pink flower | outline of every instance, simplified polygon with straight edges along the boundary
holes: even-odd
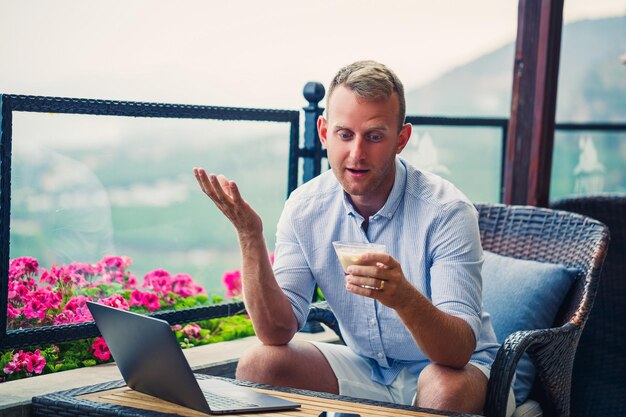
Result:
[[[14,290],[15,292],[17,297],[23,299],[28,296],[30,292],[30,288],[26,285],[20,282],[19,282],[14,286]]]
[[[106,284],[113,282],[113,278],[111,273],[107,271],[102,271],[100,277],[101,275],[101,280],[100,280],[97,282],[104,283],[108,283]]]
[[[44,270],[40,278],[40,283],[46,283],[52,286],[53,286],[58,282],[58,278],[57,275],[49,271],[45,270]]]
[[[13,280],[17,280],[22,278],[26,276],[32,276],[37,274],[39,270],[38,262],[35,258],[29,257],[19,257],[11,260],[9,266],[9,281]]]
[[[8,318],[14,318],[18,317],[21,313],[21,309],[19,308],[14,307],[13,305],[9,303],[7,307],[7,314]]]
[[[120,271],[111,271],[110,274],[110,279],[112,282],[116,282],[122,284],[124,284],[125,279],[124,274],[124,273]]]
[[[47,309],[53,308],[55,309],[59,308],[62,300],[62,295],[58,291],[53,291],[48,287],[40,287],[33,291],[29,293],[30,300],[35,299],[44,304],[46,310]]]
[[[72,311],[67,310],[69,311],[63,311],[55,316],[54,321],[54,325],[58,325],[71,324],[81,322],[80,318]],[[83,321],[87,321],[89,320],[85,320]]]
[[[8,286],[8,299],[11,300],[17,298],[17,293],[16,289],[19,285],[23,285],[18,281],[9,281]]]
[[[45,318],[46,312],[46,306],[42,302],[35,298],[33,298],[23,307],[23,312],[26,318],[33,319],[37,318],[41,320]]]
[[[194,295],[205,293],[205,289],[200,286],[196,285],[191,276],[187,274],[176,274],[172,280],[172,291],[179,296],[183,297],[196,296]]]
[[[5,366],[3,370],[4,373],[8,375],[14,373],[14,372],[18,372],[21,370],[15,362],[8,362]]]
[[[41,374],[46,364],[45,358],[40,354],[40,350],[38,349],[33,353],[27,353],[25,363],[26,361],[26,367],[29,372],[37,374]]]
[[[194,323],[190,324],[188,324],[184,327],[182,328],[182,332],[186,334],[188,337],[197,339],[201,338],[201,336],[200,332],[201,328],[198,324]]]
[[[97,337],[91,347],[90,350],[96,358],[105,361],[110,359],[111,354],[107,345],[103,337]]]
[[[35,258],[31,257],[22,257],[15,260],[14,259],[14,263],[19,263],[23,266],[24,270],[27,275],[33,275],[37,273],[38,271],[39,266],[38,262]]]
[[[133,290],[131,293],[130,298],[130,305],[133,306],[138,306],[143,305],[143,294],[141,291],[137,290]]]
[[[72,311],[63,311],[56,315],[55,318],[54,325],[72,324],[93,321],[93,319],[88,311],[86,313],[82,312],[77,313]]]
[[[26,365],[26,354],[21,350],[19,350],[18,353],[13,354],[12,360],[6,364],[3,370],[4,374],[11,374],[15,372],[20,372]]]
[[[241,274],[239,270],[235,270],[233,271],[228,271],[224,273],[222,281],[224,286],[226,287],[226,297],[234,297],[239,295],[242,293],[242,289]]]
[[[132,264],[132,260],[128,257],[124,256],[104,256],[102,260],[98,263],[103,267],[108,270],[121,270],[125,269]]]
[[[125,285],[124,283],[124,288],[127,289],[131,289],[136,288],[137,284],[137,278],[132,275],[128,274],[128,276]]]
[[[55,325],[86,322],[93,320],[85,301],[92,301],[91,297],[77,296],[69,300],[64,307],[62,312],[55,317]]]
[[[92,297],[80,296],[76,296],[69,300],[64,307],[64,311],[69,311],[76,312],[84,309],[88,311],[86,304],[87,301],[92,301]]]
[[[160,300],[158,295],[154,293],[142,292],[138,290],[131,291],[130,305],[135,306],[142,306],[146,307],[150,311],[157,311],[160,307]]]
[[[155,311],[159,309],[160,308],[160,304],[158,295],[154,293],[144,293],[143,296],[142,304],[150,311]]]
[[[100,299],[98,302],[102,304],[123,310],[129,310],[129,306],[130,307],[128,303],[122,296],[118,294],[115,294],[107,298]]]
[[[98,269],[96,266],[86,263],[76,262],[72,262],[68,267],[75,273],[83,276],[93,276],[98,273]]]
[[[158,269],[148,273],[144,277],[144,282],[142,286],[144,288],[149,288],[158,293],[165,294],[172,291],[172,278],[170,274],[166,271],[162,269]]]
[[[65,266],[59,266],[55,264],[51,266],[49,271],[43,270],[40,280],[40,283],[46,283],[52,286],[59,284],[69,286],[75,285],[81,287],[88,285],[88,283],[85,279],[82,272],[83,270],[81,264],[72,263],[72,264]]]

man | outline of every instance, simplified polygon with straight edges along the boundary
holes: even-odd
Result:
[[[243,258],[242,276],[244,301],[262,345],[249,350],[239,361],[237,379],[379,400],[459,412],[480,413],[483,409],[489,371],[498,347],[488,315],[482,311],[481,278],[482,252],[475,209],[463,194],[446,181],[434,175],[419,171],[398,157],[411,136],[411,124],[405,124],[405,102],[402,82],[384,65],[371,61],[360,61],[339,70],[328,91],[326,116],[318,119],[319,137],[327,150],[331,170],[299,187],[289,198],[279,221],[273,270],[268,259],[260,217],[241,196],[235,182],[194,167],[194,172],[202,189],[236,227]],[[321,289],[337,317],[347,346],[291,341],[295,333],[304,325],[315,284]],[[384,243],[389,254],[366,254],[344,274],[330,242],[339,240]]]

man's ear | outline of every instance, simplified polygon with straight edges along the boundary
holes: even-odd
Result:
[[[402,127],[402,128],[399,134],[399,137],[396,152],[398,154],[400,154],[405,147],[407,145],[411,135],[412,131],[412,126],[409,122]]]
[[[317,123],[318,134],[320,139],[320,141],[324,147],[326,146],[327,138],[327,121],[321,114],[318,118]]]

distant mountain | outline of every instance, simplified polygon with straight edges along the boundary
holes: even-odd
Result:
[[[620,64],[620,57],[626,54],[626,16],[574,22],[563,26],[557,108],[557,121],[626,121],[626,65]],[[463,66],[453,69],[427,85],[407,92],[407,114],[427,115],[494,117],[508,117],[510,108],[514,53],[514,44],[510,43]]]

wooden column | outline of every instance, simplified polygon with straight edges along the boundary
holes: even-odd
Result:
[[[563,0],[519,0],[518,27],[515,57],[512,98],[504,173],[504,203],[509,204],[524,204],[548,207],[553,147],[562,22]]]

